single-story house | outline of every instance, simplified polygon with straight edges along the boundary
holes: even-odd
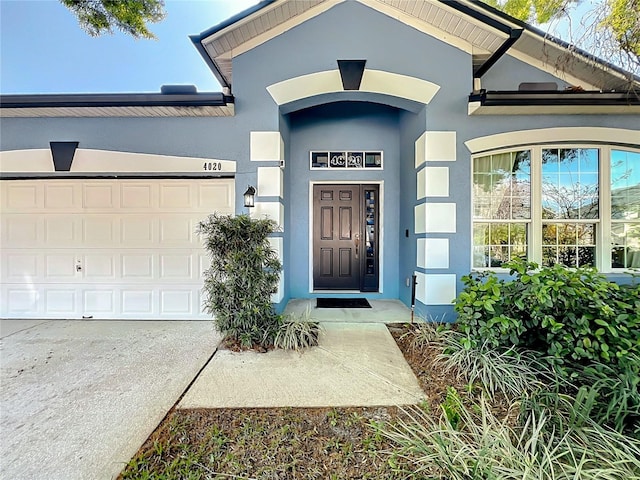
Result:
[[[398,299],[410,305],[415,274],[417,310],[425,315],[449,315],[463,275],[477,269],[504,271],[503,263],[517,256],[544,264],[593,265],[615,280],[631,267],[640,267],[640,79],[477,1],[467,0],[267,0],[190,39],[223,87],[220,93],[198,93],[195,88],[170,86],[155,94],[4,95],[0,98],[1,318],[201,319],[202,273],[209,261],[195,232],[198,221],[213,212],[273,218],[280,228],[271,240],[284,264],[281,282],[273,300],[279,310],[291,299],[335,296]],[[254,207],[245,207],[243,193],[255,187]]]

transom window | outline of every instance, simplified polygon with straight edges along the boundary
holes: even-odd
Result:
[[[323,169],[374,169],[379,170],[383,168],[383,151],[310,151],[310,170]]]
[[[604,271],[617,268],[640,268],[640,152],[607,147],[583,146],[548,146],[492,153],[473,158],[473,268],[498,268],[515,257],[525,258],[546,266],[561,264],[571,267],[595,266]]]

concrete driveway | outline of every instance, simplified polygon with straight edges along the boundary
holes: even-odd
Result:
[[[212,322],[90,321],[20,321],[0,320],[0,478],[62,480],[115,478],[210,358],[220,341]]]

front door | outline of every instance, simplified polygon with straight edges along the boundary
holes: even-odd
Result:
[[[378,267],[377,263],[378,249],[378,185],[313,185],[313,269],[314,289],[378,291]]]

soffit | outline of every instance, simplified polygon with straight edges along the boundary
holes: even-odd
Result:
[[[223,106],[120,106],[116,107],[102,106],[90,106],[78,107],[74,106],[58,107],[0,107],[0,118],[28,118],[51,117],[128,117],[224,117],[234,115],[234,104]]]
[[[509,35],[473,15],[469,15],[454,6],[459,7],[501,24],[508,28],[526,28],[525,32],[507,53],[576,85],[605,90],[619,89],[629,83],[629,77],[602,62],[579,53],[572,55],[567,45],[561,44],[540,32],[476,2],[465,0],[457,0],[458,3],[435,0],[355,0],[401,21],[419,30],[434,36],[480,58],[485,58],[499,48]],[[244,17],[209,34],[203,34],[199,40],[205,51],[227,81],[232,84],[232,58],[255,47],[346,0],[276,0],[264,2],[264,6],[251,12]]]

